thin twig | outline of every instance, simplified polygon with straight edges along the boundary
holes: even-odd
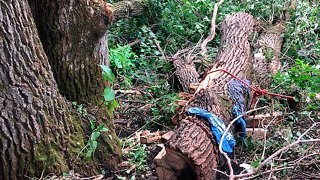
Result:
[[[292,166],[288,166],[290,167],[283,167],[277,168],[270,170],[257,174],[257,175],[246,178],[243,178],[243,180],[253,179],[263,174],[265,174],[279,171],[287,169],[291,169],[295,168]]]
[[[264,144],[263,153],[262,154],[260,164],[261,162],[264,158],[266,149],[267,134],[267,132],[269,127],[277,117],[274,117],[267,125],[267,126],[263,128],[265,129],[264,136]]]
[[[261,163],[258,167],[255,168],[250,172],[243,174],[235,175],[231,175],[230,173],[230,179],[241,178],[247,177],[251,176],[255,174],[263,167],[277,156],[282,153],[288,150],[292,147],[300,143],[301,143],[320,142],[320,139],[316,139],[302,140],[302,138],[314,128],[314,127],[319,125],[320,123],[314,123],[311,127],[304,132],[297,140],[286,146],[278,150]]]
[[[217,169],[213,169],[213,170],[218,172],[228,177],[231,177],[226,173]]]
[[[156,39],[152,40],[154,41],[154,43],[157,47],[157,48],[161,54],[161,58],[164,60],[166,60],[166,56],[165,53],[161,47],[159,43]]]
[[[222,150],[222,146],[223,140],[224,140],[227,133],[230,129],[233,124],[234,123],[239,119],[244,116],[243,114],[237,117],[229,123],[228,127],[226,129],[223,134],[219,143],[219,150],[221,154],[223,154],[227,161],[227,162],[230,172],[229,178],[231,179],[235,179],[232,177],[234,176],[233,169],[231,164],[231,160],[228,156],[227,153]],[[252,112],[267,108],[267,106],[265,106],[263,107],[251,110],[246,112],[245,114],[248,114]]]
[[[219,2],[214,5],[214,8],[211,21],[211,26],[209,34],[207,38],[202,42],[201,46],[201,50],[200,54],[206,59],[207,59],[207,44],[213,40],[215,36],[216,32],[215,34],[216,24],[216,19],[218,8],[224,1],[225,0],[220,0]]]

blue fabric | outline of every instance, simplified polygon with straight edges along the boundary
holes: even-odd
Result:
[[[235,118],[245,113],[246,111],[246,95],[249,95],[250,91],[250,88],[248,87],[240,81],[236,79],[232,79],[229,84],[228,89],[228,94],[232,101],[234,102],[234,106],[232,108],[232,113],[234,117]],[[237,120],[236,125],[237,128],[240,132],[240,137],[245,138],[246,136],[246,120],[244,116]],[[248,84],[250,84],[250,81],[246,80],[243,81],[247,83]]]
[[[246,136],[246,120],[244,116],[243,116],[236,121],[236,126],[239,128],[240,132],[240,137],[245,138]],[[242,110],[241,109],[238,105],[234,105],[232,111],[233,115],[235,118],[243,114]]]
[[[248,87],[240,81],[236,79],[231,79],[229,83],[228,90],[228,94],[231,99],[234,103],[234,104],[239,106],[240,107],[242,112],[245,112],[246,106],[246,101],[245,96],[250,94],[250,88]],[[243,80],[248,84],[250,84],[250,81],[248,80]]]
[[[195,107],[191,107],[193,108],[190,108],[186,111],[187,115],[194,115],[199,118],[203,119],[209,122],[211,126],[211,130],[214,137],[217,143],[219,144],[223,134],[225,132],[226,128],[225,124],[224,123],[220,118],[213,114],[201,108]],[[233,136],[230,132],[227,132],[227,133],[222,144],[222,150],[227,153],[229,154],[233,152],[233,149],[235,145],[235,140]]]

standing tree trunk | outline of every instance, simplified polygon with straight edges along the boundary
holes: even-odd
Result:
[[[82,170],[87,174],[91,174],[97,170],[96,166],[89,161],[77,161],[84,156],[77,157],[85,145],[85,134],[79,119],[74,116],[68,109],[68,104],[60,94],[46,55],[41,44],[27,0],[9,0],[7,1],[0,1],[0,105],[0,150],[1,154],[0,163],[0,175],[1,179],[24,179],[26,175],[31,177],[38,176],[43,172],[46,174],[51,173],[61,173],[73,168],[78,172]],[[70,51],[69,46],[66,45],[61,47],[61,52],[66,52]],[[105,156],[102,160],[107,164],[112,164],[112,161]],[[59,43],[63,44],[62,39],[57,39]],[[49,13],[52,18],[58,18]],[[75,68],[69,63],[71,69]],[[75,160],[80,163],[75,165]],[[104,154],[110,153],[105,150]],[[98,146],[104,146],[102,143]]]
[[[101,77],[101,71],[98,65],[103,64],[108,65],[108,51],[107,30],[113,21],[132,16],[141,15],[145,7],[143,1],[139,0],[118,2],[111,6],[102,0],[92,1],[82,0],[76,1],[58,0],[29,0],[42,43],[52,68],[54,76],[57,82],[60,92],[70,100],[85,103],[89,101],[95,102],[101,98],[103,83]]]

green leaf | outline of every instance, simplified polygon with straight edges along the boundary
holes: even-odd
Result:
[[[91,130],[94,130],[95,128],[95,124],[94,120],[90,120],[90,126]]]
[[[98,144],[97,141],[92,141],[92,143],[90,148],[92,151],[92,155],[94,151],[95,152],[96,149]]]
[[[250,165],[255,168],[259,166],[260,162],[260,159],[258,159],[253,161],[252,161]]]
[[[115,94],[114,89],[113,91],[110,87],[106,87],[104,90],[104,97],[105,101],[111,101],[115,99]]]
[[[86,152],[85,158],[86,156],[86,159],[90,159],[92,156],[93,152],[89,150]]]
[[[100,136],[100,132],[94,131],[91,135],[90,140],[93,141],[94,141]]]
[[[117,65],[117,68],[121,69],[123,67],[120,61],[118,60],[120,59],[116,59],[114,60],[116,67]],[[126,59],[122,57],[121,59],[122,61],[126,60]]]
[[[99,132],[104,128],[105,124],[103,123],[99,125],[97,129],[98,133]]]
[[[102,69],[103,70],[103,74],[102,75],[103,79],[110,82],[114,82],[115,77],[113,73],[112,72],[112,71],[108,66],[104,65],[99,65]]]

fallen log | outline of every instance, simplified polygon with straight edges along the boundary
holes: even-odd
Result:
[[[160,159],[155,160],[159,179],[190,179],[187,177],[195,177],[191,179],[215,179],[216,173],[214,170],[218,168],[218,151],[209,128],[204,121],[200,120],[195,117],[188,117],[184,116],[184,110],[190,107],[200,107],[217,115],[226,122],[231,119],[231,109],[232,103],[227,96],[228,82],[233,78],[220,71],[218,71],[206,75],[202,81],[207,85],[198,92],[181,112],[179,118],[184,118],[180,122],[174,134],[165,145],[166,150],[166,154]],[[249,37],[253,30],[256,22],[251,15],[244,13],[237,13],[226,17],[222,24],[221,41],[217,58],[210,71],[217,69],[224,69],[234,74],[238,77],[244,79],[248,79],[249,70],[253,60],[249,42]],[[179,58],[175,58],[174,65],[178,64],[176,72],[182,72],[184,78],[179,78],[180,83],[183,84],[184,90],[189,90],[190,84],[198,82],[198,75],[194,68],[183,69],[179,69],[184,63],[179,62]]]
[[[178,125],[170,139],[165,143],[165,147],[161,154],[155,160],[156,170],[160,180],[173,179],[217,179],[216,169],[223,164],[219,157],[218,148],[209,128],[204,121],[195,117],[189,117],[185,115],[185,111],[191,107],[200,107],[216,115],[228,124],[233,117],[231,113],[233,102],[228,96],[228,86],[233,77],[221,70],[221,69],[229,72],[243,80],[248,79],[260,85],[262,81],[268,79],[264,85],[267,86],[270,79],[265,73],[274,72],[275,66],[269,65],[271,62],[280,64],[278,56],[281,48],[282,38],[280,38],[283,28],[276,27],[270,36],[267,32],[261,34],[259,48],[263,48],[261,51],[265,53],[262,58],[258,58],[253,55],[249,42],[251,35],[258,23],[251,15],[239,12],[226,17],[222,24],[221,31],[221,41],[217,57],[210,70],[199,80],[199,75],[194,66],[193,62],[187,57],[193,57],[189,54],[186,58],[179,56],[182,52],[178,52],[173,58],[173,63],[176,69],[176,74],[185,92],[189,92],[184,97],[193,96],[188,100],[180,101],[179,113],[173,118],[174,122],[178,122]],[[271,58],[266,55],[266,48],[274,53]],[[263,66],[256,66],[256,71],[252,71],[254,63],[263,63]],[[197,83],[196,92],[192,91]],[[247,105],[251,98],[246,98]],[[267,39],[271,36],[276,40]],[[256,77],[253,73],[257,73]]]

